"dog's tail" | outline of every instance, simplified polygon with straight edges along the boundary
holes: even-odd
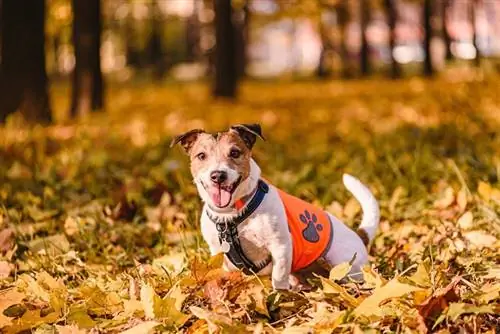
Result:
[[[366,246],[373,240],[379,224],[380,212],[378,203],[369,189],[356,178],[347,174],[343,174],[343,182],[345,186],[354,196],[360,203],[363,213],[363,217],[357,232]]]

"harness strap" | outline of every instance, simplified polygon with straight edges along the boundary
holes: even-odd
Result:
[[[239,240],[237,226],[247,219],[259,207],[269,190],[269,186],[264,181],[259,180],[255,194],[240,214],[233,218],[229,219],[222,219],[212,215],[207,209],[206,212],[208,217],[215,223],[218,233],[219,241],[221,244],[225,242],[229,245],[229,249],[225,254],[228,259],[232,262],[234,266],[241,270],[246,274],[249,275],[253,273],[257,273],[265,267],[272,261],[270,255],[266,260],[256,264],[251,261],[244,253]]]

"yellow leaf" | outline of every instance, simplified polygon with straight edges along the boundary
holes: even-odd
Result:
[[[85,307],[83,306],[76,306],[71,308],[67,317],[67,321],[69,324],[73,324],[77,326],[78,328],[85,329],[85,328],[89,329],[95,326],[96,322],[89,316]]]
[[[155,327],[156,327],[161,324],[161,323],[154,321],[146,321],[127,330],[121,332],[121,334],[143,334],[154,333],[154,331]]]
[[[446,314],[452,321],[456,321],[462,314],[483,314],[485,313],[490,314],[494,314],[495,312],[493,305],[489,305],[477,306],[471,304],[461,303],[451,303],[449,306]]]
[[[322,277],[320,277],[322,284],[324,293],[339,294],[342,299],[346,302],[348,306],[352,307],[356,307],[359,303],[359,301],[354,297],[349,294],[343,287],[339,285],[334,282]]]
[[[482,303],[487,304],[492,301],[500,298],[500,283],[493,284],[487,283],[481,287],[481,291],[482,293],[478,298],[478,300]]]
[[[207,311],[199,307],[191,306],[189,309],[192,314],[200,319],[205,320],[208,325],[210,333],[214,333],[219,330],[220,326],[228,325],[227,326],[232,325],[232,320],[227,317],[213,312]]]
[[[368,265],[366,265],[362,267],[362,271],[364,280],[367,285],[373,288],[377,288],[381,286],[386,283],[386,280],[384,279],[377,273]]]
[[[491,197],[492,190],[491,185],[482,181],[480,181],[478,185],[478,190],[477,190],[479,194],[485,201],[489,201]]]
[[[27,310],[21,318],[15,320],[12,325],[8,327],[3,329],[2,333],[10,334],[11,333],[17,333],[33,329],[34,328],[43,324],[50,324],[56,322],[59,318],[59,312],[53,312],[48,314],[43,317],[40,310]]]
[[[348,275],[352,267],[351,263],[345,262],[338,265],[331,269],[329,276],[329,279],[334,281],[336,280],[340,280],[346,276],[347,275]]]
[[[412,292],[425,290],[411,285],[399,282],[399,280],[395,278],[390,281],[382,287],[375,289],[372,295],[363,300],[359,305],[354,311],[355,316],[364,316],[368,317],[374,315],[379,316],[383,315],[382,309],[379,307],[381,302],[391,298],[401,297]]]
[[[145,315],[147,319],[162,319],[172,325],[181,326],[189,317],[189,316],[179,311],[176,307],[176,300],[168,296],[162,299],[155,292],[153,288],[148,284],[143,284],[140,294],[141,300]]]
[[[416,272],[408,279],[415,283],[422,286],[426,287],[430,287],[431,286],[430,273],[430,268],[429,261],[427,258],[426,260],[420,263],[419,264],[416,271]]]

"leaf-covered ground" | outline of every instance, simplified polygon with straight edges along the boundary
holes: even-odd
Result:
[[[243,86],[239,103],[212,102],[207,88],[201,84],[111,87],[106,114],[95,114],[86,121],[31,129],[12,123],[0,131],[0,329],[6,333],[24,332],[49,333],[120,332],[137,333],[160,332],[203,333],[207,332],[314,333],[381,331],[399,333],[422,332],[499,332],[500,270],[500,96],[498,79],[471,78],[457,82],[444,79],[430,82],[419,79],[394,82],[378,80],[359,82],[247,83]],[[299,293],[274,293],[266,277],[248,277],[220,272],[221,257],[210,258],[197,228],[201,206],[188,173],[187,160],[178,149],[169,149],[170,136],[197,126],[216,131],[235,122],[260,121],[268,141],[258,143],[254,153],[266,177],[282,188],[326,208],[354,227],[360,220],[359,206],[341,185],[341,173],[349,172],[367,183],[380,201],[382,216],[379,234],[371,246],[371,267],[364,268],[364,284],[341,279],[349,269],[347,264],[335,267],[327,278],[309,277],[313,290]],[[53,101],[58,112],[67,108],[66,88],[55,88]]]

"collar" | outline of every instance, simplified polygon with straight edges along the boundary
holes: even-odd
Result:
[[[269,190],[269,186],[263,181],[259,180],[256,190],[248,203],[237,216],[229,218],[220,218],[214,215],[207,210],[206,211],[208,217],[216,226],[218,233],[219,241],[226,256],[233,264],[235,266],[246,274],[258,273],[262,269],[270,263],[271,259],[270,257],[261,263],[255,264],[249,259],[247,258],[242,249],[239,241],[237,228],[239,224],[246,220],[261,204]]]

